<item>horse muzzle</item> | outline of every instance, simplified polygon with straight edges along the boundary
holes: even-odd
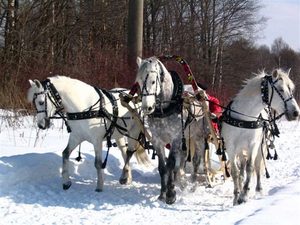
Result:
[[[45,118],[43,119],[38,123],[38,127],[43,130],[44,130],[50,127],[50,119],[49,118]]]
[[[286,111],[285,116],[288,121],[290,121],[297,120],[299,117],[299,111],[297,110],[293,110],[290,112]]]

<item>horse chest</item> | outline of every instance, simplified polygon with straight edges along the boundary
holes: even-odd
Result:
[[[148,121],[149,128],[154,136],[159,136],[162,140],[162,138],[169,141],[173,139],[182,134],[182,127],[181,120],[178,115],[171,115],[170,117],[163,119],[153,118],[149,118]]]

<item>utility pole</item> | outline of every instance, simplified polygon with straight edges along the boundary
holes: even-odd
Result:
[[[142,57],[143,39],[143,10],[144,0],[129,0],[128,15],[128,47],[128,63],[130,67],[133,71],[136,67],[136,60],[137,56]]]

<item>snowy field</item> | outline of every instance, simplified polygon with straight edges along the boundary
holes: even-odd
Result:
[[[271,176],[270,180],[263,177],[263,185],[264,191],[262,195],[257,195],[254,190],[255,184],[251,184],[250,198],[248,202],[239,206],[232,207],[232,200],[233,185],[230,179],[224,183],[208,189],[202,182],[196,186],[190,182],[184,190],[177,188],[177,200],[175,204],[168,205],[157,200],[160,188],[160,180],[157,168],[157,160],[151,160],[152,166],[146,167],[138,164],[135,159],[132,160],[133,174],[133,183],[125,187],[118,183],[123,163],[120,151],[116,148],[111,149],[105,174],[105,182],[104,191],[100,193],[95,192],[96,182],[96,171],[94,167],[94,154],[91,144],[83,143],[81,147],[83,160],[79,163],[74,160],[77,156],[77,149],[72,153],[71,158],[74,169],[72,176],[73,184],[67,192],[62,189],[60,172],[62,160],[61,153],[66,145],[68,135],[60,120],[54,121],[54,125],[48,131],[41,131],[36,128],[32,117],[25,117],[4,119],[5,114],[2,110],[0,120],[0,225],[16,224],[37,225],[46,224],[118,224],[122,225],[129,224],[202,224],[221,225],[234,224],[238,225],[247,224],[299,224],[300,216],[300,127],[299,122],[290,122],[280,121],[279,126],[281,132],[280,137],[275,143],[279,157],[278,161],[267,161],[267,166]]]

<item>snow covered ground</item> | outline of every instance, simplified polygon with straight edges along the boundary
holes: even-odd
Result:
[[[190,182],[185,190],[177,189],[177,200],[175,204],[168,205],[157,200],[160,188],[160,179],[158,173],[156,160],[152,160],[152,165],[148,167],[138,164],[135,159],[132,160],[133,174],[133,184],[126,186],[120,185],[118,181],[123,164],[120,152],[116,147],[111,149],[105,174],[105,190],[101,193],[95,192],[96,171],[94,167],[94,153],[91,145],[85,142],[81,146],[83,161],[76,163],[77,149],[71,156],[74,169],[72,173],[73,184],[67,192],[62,189],[60,172],[62,160],[61,153],[66,145],[68,134],[60,121],[54,121],[54,126],[45,132],[36,128],[32,117],[27,117],[4,119],[2,111],[0,121],[0,224],[26,224],[30,225],[39,224],[144,224],[218,224],[222,225],[231,224],[299,224],[300,214],[300,146],[299,142],[300,134],[300,127],[299,122],[280,122],[279,127],[281,132],[280,137],[275,143],[279,157],[278,161],[266,161],[271,177],[270,179],[263,178],[264,195],[255,195],[253,182],[249,201],[245,204],[233,207],[232,202],[233,185],[230,179],[223,184],[208,189],[201,183],[196,187]]]

